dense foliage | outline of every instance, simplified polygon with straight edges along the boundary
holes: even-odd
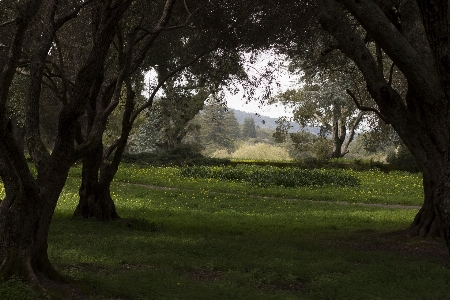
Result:
[[[254,118],[246,117],[244,120],[242,131],[242,138],[257,138],[257,134],[256,129]]]
[[[409,150],[406,148],[404,144],[400,144],[395,150],[388,153],[386,160],[389,163],[396,166],[398,169],[410,172],[419,172],[420,168],[416,161]]]
[[[214,158],[203,156],[195,145],[183,144],[169,151],[155,152],[145,152],[129,154],[124,154],[123,161],[129,163],[133,163],[145,165],[160,166],[175,166],[198,165],[214,166],[219,165],[223,165],[229,163],[229,159],[221,158]]]
[[[233,111],[229,111],[225,105],[216,99],[212,98],[210,102],[206,105],[196,119],[200,126],[200,138],[201,144],[206,148],[205,153],[211,153],[218,149],[225,149],[228,151],[234,150],[234,142],[240,135],[240,128]]]

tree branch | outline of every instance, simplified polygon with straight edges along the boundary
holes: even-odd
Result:
[[[376,52],[376,56],[378,67],[380,74],[384,76],[383,59],[383,53],[381,48],[378,42],[375,42]]]
[[[149,100],[144,104],[139,107],[133,114],[131,118],[131,122],[134,123],[134,121],[143,110],[152,106],[154,98],[159,90],[164,84],[166,81],[177,73],[193,64],[199,60],[202,57],[208,54],[216,49],[216,47],[213,47],[213,48],[206,50],[191,60],[186,63],[182,65],[181,65],[170,72],[163,78],[159,81],[158,85],[154,88],[152,93],[149,97]]]
[[[389,71],[389,76],[388,83],[391,87],[392,85],[393,77],[394,67],[395,69],[395,65],[396,64],[392,63]]]
[[[90,3],[94,1],[95,0],[87,0],[76,6],[72,12],[60,18],[55,21],[55,27],[58,28],[59,28],[64,24],[70,20],[76,17],[78,17],[77,16],[81,9]]]
[[[380,45],[409,81],[415,88],[416,92],[421,93],[421,97],[424,102],[432,103],[435,102],[434,96],[438,92],[440,99],[445,94],[433,78],[432,74],[436,74],[436,70],[434,70],[434,62],[427,62],[410,44],[386,16],[379,6],[372,1],[365,1],[343,0],[341,2],[361,24],[364,28]],[[332,1],[327,1],[328,5]]]
[[[14,18],[13,20],[7,21],[1,24],[0,23],[0,27],[4,27],[9,25],[15,22]]]
[[[22,6],[30,8],[21,12],[14,20],[17,25],[11,41],[11,44],[7,60],[0,74],[0,122],[2,122],[1,118],[6,110],[5,106],[8,99],[9,90],[18,64],[22,51],[22,46],[25,33],[31,21],[41,5],[42,0],[30,0]],[[3,128],[4,124],[0,124]]]
[[[341,45],[333,45],[329,47],[321,52],[321,56],[325,56],[332,52],[336,50],[342,50],[340,46]]]
[[[364,77],[368,91],[382,113],[384,120],[388,120],[395,123],[395,129],[401,131],[406,130],[417,124],[398,92],[393,89],[388,83],[383,75],[379,72],[377,64],[369,49],[366,46],[359,35],[350,27],[347,16],[340,6],[338,6],[334,0],[321,0],[322,15],[320,21],[325,30],[329,31],[336,39],[343,49],[344,54],[354,62]],[[405,118],[397,118],[398,114],[402,114]]]
[[[182,0],[184,1],[184,5],[186,10],[188,13],[189,14],[191,14],[188,8],[188,6],[186,2],[186,0]]]
[[[386,124],[390,124],[390,122],[382,115],[380,111],[374,108],[360,105],[360,104],[357,99],[353,92],[351,90],[347,89],[346,91],[350,96],[353,100],[357,108],[362,111],[373,112],[377,114]]]
[[[62,90],[63,98],[63,103],[67,104],[67,97],[71,95],[71,89],[73,85],[65,73],[64,70],[65,69],[63,56],[60,45],[58,37],[55,34],[55,43],[58,54],[59,66],[53,63],[52,63],[54,67],[58,70],[62,80],[63,84],[63,92]]]
[[[54,26],[54,18],[56,13],[57,7],[56,1],[48,1],[43,13],[41,21],[43,26],[40,32],[40,41],[39,46],[31,57],[30,64],[30,76],[27,94],[26,109],[26,126],[27,136],[26,140],[30,155],[33,159],[36,165],[38,172],[38,177],[42,175],[42,166],[44,162],[50,158],[50,154],[43,142],[40,132],[40,97],[42,90],[42,84],[45,66],[45,61],[51,48],[56,29]]]
[[[351,125],[349,129],[349,132],[347,136],[342,145],[342,150],[341,155],[343,156],[349,152],[348,147],[349,149],[349,145],[353,139],[355,134],[356,129],[361,121],[365,113],[364,111],[360,111],[355,119],[355,120]]]
[[[325,124],[325,126],[329,126],[329,124],[327,124],[327,123],[317,112],[313,114],[314,116],[320,123]]]

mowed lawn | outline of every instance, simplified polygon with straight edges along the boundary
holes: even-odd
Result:
[[[386,174],[378,171],[359,172],[348,170],[350,175],[358,178],[360,185],[351,187],[331,185],[288,188],[274,186],[263,188],[238,180],[228,181],[212,178],[199,179],[180,176],[180,169],[123,165],[112,188],[118,211],[123,220],[101,223],[91,220],[71,219],[78,197],[80,167],[73,169],[57,207],[50,235],[49,255],[56,268],[76,281],[72,284],[52,289],[48,292],[63,299],[175,299],[450,299],[450,277],[447,249],[441,240],[407,239],[403,233],[414,217],[418,209],[366,206],[371,203],[382,204],[420,205],[422,201],[421,179],[419,175],[398,172]],[[0,285],[0,299],[6,299],[13,291],[18,295],[18,283],[12,282]]]

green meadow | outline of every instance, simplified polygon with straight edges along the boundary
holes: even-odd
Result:
[[[71,284],[49,288],[48,293],[55,298],[66,299],[450,299],[450,275],[447,249],[441,240],[406,238],[403,232],[413,219],[422,202],[423,193],[420,175],[400,172],[383,173],[379,171],[321,170],[310,173],[294,174],[295,170],[287,170],[284,175],[269,167],[259,168],[227,169],[223,167],[207,167],[186,169],[173,167],[152,167],[123,164],[112,187],[114,197],[121,221],[100,223],[93,220],[73,219],[72,213],[78,200],[81,167],[73,168],[56,209],[49,239],[49,255],[56,268],[74,280]],[[18,281],[12,280],[0,285],[0,299],[38,299]],[[290,185],[293,174],[311,179]],[[255,178],[264,179],[264,184],[260,186]]]

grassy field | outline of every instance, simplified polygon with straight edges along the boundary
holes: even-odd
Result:
[[[76,283],[50,290],[53,295],[61,295],[61,299],[172,299],[450,299],[450,275],[447,250],[440,240],[406,239],[402,232],[412,220],[417,210],[408,208],[374,207],[360,204],[407,205],[422,205],[422,189],[420,175],[399,172],[386,174],[378,171],[358,172],[347,170],[347,174],[358,179],[358,186],[321,185],[287,188],[273,185],[263,188],[242,180],[226,181],[215,178],[190,178],[181,176],[178,168],[160,168],[123,165],[112,188],[118,210],[123,219],[116,222],[99,223],[92,220],[71,219],[77,200],[80,168],[73,169],[57,207],[50,235],[49,253],[52,261],[61,272],[74,278]],[[34,299],[15,280],[0,285],[0,299]]]

